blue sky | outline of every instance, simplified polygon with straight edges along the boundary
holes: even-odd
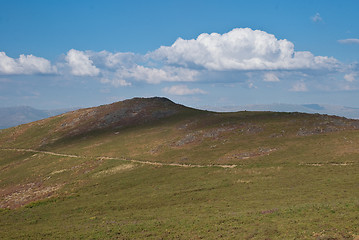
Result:
[[[359,26],[359,1],[314,1],[237,1],[185,1],[79,1],[36,1],[0,0],[0,107],[24,105],[45,109],[94,106],[137,96],[165,96],[177,102],[192,106],[224,106],[254,104],[289,103],[308,103],[331,104],[358,107],[359,81]]]

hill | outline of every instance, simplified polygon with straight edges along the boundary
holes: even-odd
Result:
[[[359,207],[358,176],[359,164],[359,121],[339,117],[315,114],[293,113],[253,112],[218,113],[198,110],[176,104],[166,98],[137,98],[93,108],[82,109],[12,128],[1,130],[0,135],[0,238],[35,239],[85,238],[106,239],[307,239],[355,239],[359,234],[358,219]]]

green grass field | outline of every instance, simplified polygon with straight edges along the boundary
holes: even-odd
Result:
[[[60,128],[74,113],[4,130],[0,134],[0,239],[321,239],[359,239],[359,133],[356,121],[335,117],[293,113],[246,112],[220,114],[186,109],[172,116],[120,128],[112,127],[69,135],[69,130]]]

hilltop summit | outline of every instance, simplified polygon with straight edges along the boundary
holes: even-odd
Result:
[[[66,118],[61,123],[60,128],[65,129],[70,132],[70,135],[87,132],[100,129],[109,128],[114,128],[119,129],[128,126],[141,124],[152,121],[171,116],[186,108],[184,106],[177,104],[166,98],[160,97],[153,97],[149,98],[135,98],[97,107],[82,109],[64,114],[62,115]]]
[[[150,98],[134,98],[109,104],[67,112],[60,115],[44,119],[15,127],[10,130],[16,133],[12,138],[7,140],[8,143],[18,140],[18,136],[25,132],[29,133],[31,140],[29,143],[34,144],[40,147],[50,144],[62,139],[88,134],[94,131],[104,131],[106,130],[119,131],[124,128],[132,126],[137,126],[173,116],[182,112],[190,110],[190,108],[177,104],[166,98],[162,97],[152,97]],[[29,140],[22,137],[24,141]],[[201,110],[194,110],[199,112]]]

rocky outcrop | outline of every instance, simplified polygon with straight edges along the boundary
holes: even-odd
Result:
[[[134,98],[132,99],[92,108],[83,109],[64,114],[63,115],[64,119],[56,131],[65,131],[69,133],[66,135],[77,135],[91,131],[109,128],[120,129],[126,127],[155,121],[164,118],[172,116],[187,108],[181,105],[176,104],[168,99],[159,97],[155,97],[151,98]]]

